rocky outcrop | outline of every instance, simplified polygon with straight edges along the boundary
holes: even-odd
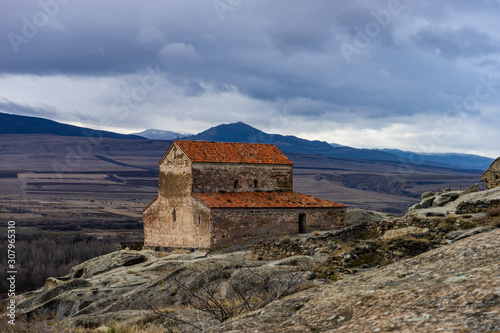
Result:
[[[429,217],[433,216],[440,217],[444,217],[450,214],[462,214],[479,213],[484,212],[493,207],[496,207],[500,202],[500,188],[496,188],[484,191],[480,191],[478,185],[474,184],[464,191],[454,191],[446,190],[438,193],[430,192],[425,192],[422,196],[421,202],[411,207],[408,211],[406,218],[417,217]]]
[[[449,233],[445,235],[446,238],[453,241],[457,241],[477,234],[490,231],[494,229],[493,227],[489,226],[479,226],[481,227],[476,227],[471,229],[465,230],[460,230],[452,232]]]
[[[95,258],[74,267],[67,276],[56,278],[49,278],[43,288],[17,296],[16,303],[19,314],[29,318],[44,315],[52,316],[73,325],[79,325],[92,328],[118,321],[125,322],[131,325],[135,323],[148,322],[158,317],[152,312],[152,306],[161,309],[168,307],[175,308],[184,305],[178,316],[195,320],[203,320],[205,325],[214,325],[214,319],[186,306],[185,302],[189,295],[181,286],[194,290],[201,288],[212,279],[225,288],[229,285],[239,286],[238,293],[255,294],[259,287],[254,284],[263,279],[276,288],[282,285],[287,286],[288,281],[294,281],[294,285],[284,288],[291,293],[305,283],[307,275],[296,268],[302,261],[306,267],[311,259],[298,258],[280,261],[253,261],[245,259],[246,252],[239,252],[208,254],[204,252],[196,252],[189,254],[170,254],[148,251],[122,250]],[[262,286],[267,285],[261,281]]]
[[[500,157],[495,160],[485,172],[481,175],[480,179],[481,181],[485,181],[486,186],[488,189],[492,189],[498,187],[500,187]]]
[[[75,278],[81,278],[79,277],[88,278],[103,273],[118,267],[123,267],[135,265],[144,262],[148,260],[146,256],[138,252],[133,251],[129,252],[124,252],[118,251],[92,259],[82,264],[72,267],[67,277],[64,277],[60,279]]]
[[[500,331],[499,311],[500,303],[500,292],[498,285],[500,246],[500,230],[496,230],[469,237],[460,241],[378,269],[369,271],[340,280],[332,284],[307,290],[276,301],[261,309],[241,316],[213,328],[210,332],[365,332],[421,332],[461,332]]]

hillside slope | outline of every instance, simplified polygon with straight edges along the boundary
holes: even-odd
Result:
[[[49,134],[61,136],[99,137],[121,139],[142,139],[141,137],[133,135],[127,135],[106,131],[97,130],[65,124],[42,118],[0,113],[0,134]]]
[[[389,153],[400,157],[417,164],[423,164],[456,168],[467,169],[486,170],[493,161],[492,158],[471,154],[447,153],[418,153],[393,149],[375,149],[378,151]]]

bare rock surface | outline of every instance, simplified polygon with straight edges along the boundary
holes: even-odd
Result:
[[[420,228],[411,226],[409,227],[403,228],[390,230],[386,231],[382,237],[386,239],[400,238],[409,235],[422,234],[427,232],[430,230],[427,228]]]
[[[444,191],[439,193],[427,192],[422,196],[422,201],[419,203],[411,207],[405,217],[405,218],[409,218],[413,217],[422,218],[433,216],[445,216],[449,214],[456,214],[469,213],[467,212],[462,212],[460,207],[466,205],[470,205],[474,206],[474,203],[481,203],[500,202],[500,187],[484,191],[479,191],[477,185],[473,185],[464,191]],[[487,204],[484,206],[487,207],[491,205]]]
[[[460,230],[453,232],[448,233],[445,237],[453,241],[457,241],[483,232],[487,232],[493,230],[493,227],[489,226],[482,226],[474,228],[467,230]]]
[[[219,281],[222,287],[228,284],[237,285],[240,293],[254,293],[253,289],[258,288],[263,279],[269,279],[272,283],[285,285],[293,277],[298,287],[306,281],[306,274],[296,270],[298,263],[318,260],[310,257],[299,257],[275,262],[261,261],[257,262],[245,259],[246,252],[215,253],[197,252],[186,254],[170,254],[148,251],[121,250],[89,260],[72,268],[68,275],[57,278],[49,278],[43,288],[17,296],[16,304],[19,314],[29,317],[44,315],[50,315],[69,324],[94,328],[114,322],[121,322],[128,325],[150,321],[157,318],[154,313],[152,307],[159,309],[176,309],[176,317],[188,321],[197,322],[201,320],[204,325],[214,326],[213,319],[194,309],[185,306],[186,293],[180,288],[181,284],[190,290],[195,290],[207,283],[207,279]]]
[[[392,220],[396,217],[391,214],[374,211],[355,208],[351,209],[347,209],[346,215],[346,219],[347,225],[351,225],[358,224],[363,222],[382,221],[388,221]]]
[[[259,310],[245,314],[222,324],[210,331],[213,332],[413,332],[500,332],[500,229],[495,230],[466,238],[452,244],[429,251],[415,257],[340,280],[332,284],[303,291],[276,301]]]

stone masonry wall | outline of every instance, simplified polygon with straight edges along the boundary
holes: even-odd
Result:
[[[158,198],[144,213],[144,244],[145,248],[165,247],[168,248],[200,248],[207,249],[211,248],[210,215],[209,209],[199,204],[193,198],[184,206],[175,205],[175,222],[171,206],[165,198]]]
[[[169,198],[173,203],[184,200],[187,197],[191,195],[192,181],[191,168],[192,164],[188,157],[179,149],[174,145],[160,165],[159,186],[159,196],[162,197]]]
[[[473,202],[463,202],[458,205],[456,209],[456,213],[459,214],[466,214],[473,213],[484,212],[492,208],[500,207],[500,200],[496,199],[498,200],[480,200]]]
[[[306,233],[314,230],[337,229],[345,227],[346,216],[345,209],[341,208],[291,209],[212,209],[211,216],[213,224],[213,243],[214,247],[218,247],[243,241],[252,239],[294,234],[299,232],[299,214],[305,214]]]
[[[257,191],[293,191],[293,171],[291,165],[269,165],[239,164],[215,163],[193,163],[193,192],[212,192]]]

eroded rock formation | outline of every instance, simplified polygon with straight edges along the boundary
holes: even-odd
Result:
[[[498,187],[500,187],[500,157],[495,160],[485,172],[481,175],[480,180],[485,181],[487,189],[492,189]]]

